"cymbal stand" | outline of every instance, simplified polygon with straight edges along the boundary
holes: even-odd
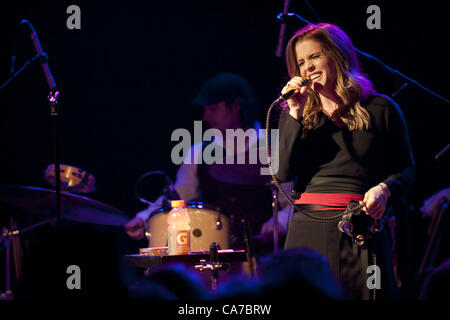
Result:
[[[252,246],[250,240],[250,234],[249,229],[248,220],[247,216],[244,216],[241,220],[241,225],[243,229],[244,238],[244,242],[246,247],[247,259],[249,265],[250,273],[251,277],[254,277],[254,266]]]
[[[0,243],[4,241],[5,241],[6,253],[6,289],[4,293],[0,293],[0,300],[11,300],[13,299],[13,295],[11,290],[10,281],[10,255],[11,239],[6,235],[10,232],[5,228],[3,228],[2,233],[0,236]]]
[[[218,283],[219,274],[219,270],[224,270],[228,267],[219,261],[218,256],[218,252],[219,246],[216,242],[212,242],[210,246],[210,261],[206,263],[206,260],[200,260],[201,265],[195,265],[195,268],[201,271],[207,270],[211,270],[211,288],[212,292],[216,292]]]
[[[18,238],[21,234],[29,231],[46,224],[54,224],[54,219],[48,219],[27,227],[20,230],[16,228],[12,222],[10,229],[3,227],[2,232],[0,235],[0,245],[4,240],[6,249],[6,257],[5,261],[6,265],[6,289],[4,293],[0,293],[0,300],[13,300],[13,293],[11,289],[11,278],[10,271],[11,265],[10,260],[10,254],[11,242],[14,238]]]

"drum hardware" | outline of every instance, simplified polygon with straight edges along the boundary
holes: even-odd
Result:
[[[11,256],[10,252],[12,246],[17,278],[18,272],[18,253],[14,244],[19,238],[21,234],[47,224],[55,225],[58,221],[65,220],[99,224],[117,226],[123,226],[128,220],[128,215],[113,207],[92,199],[65,192],[34,187],[18,186],[0,186],[0,202],[4,203],[10,206],[24,210],[29,214],[47,217],[47,219],[35,224],[19,230],[11,217],[11,227],[3,227],[0,237],[0,245],[4,240],[6,249],[6,289],[4,293],[0,293],[0,300],[13,300],[13,293],[11,289]],[[59,178],[59,184],[55,181],[55,185],[60,187],[62,179]],[[67,172],[68,166],[63,166],[63,172]],[[92,181],[93,176],[89,176],[88,181]],[[53,170],[52,164],[47,170]],[[83,176],[78,177],[83,181]],[[58,177],[57,174],[52,177]],[[82,189],[86,191],[89,189]]]
[[[139,177],[135,184],[135,195],[139,201],[149,205],[156,206],[160,206],[166,211],[171,209],[169,202],[169,200],[180,200],[181,198],[177,192],[172,181],[169,176],[162,171],[151,171],[146,173]],[[146,199],[139,194],[138,189],[139,185],[141,184],[143,180],[152,175],[162,175],[165,179],[165,185],[161,193],[162,201],[161,205]]]
[[[361,214],[361,210],[364,206],[359,204],[357,201],[352,200],[348,204],[341,219],[338,224],[338,228],[341,232],[345,233],[352,238],[353,242],[359,246],[363,246],[366,241],[374,236],[381,231],[380,220],[376,220],[369,216],[365,214]]]
[[[241,224],[243,228],[244,237],[244,241],[246,248],[247,256],[247,260],[249,264],[250,273],[251,277],[254,277],[254,269],[253,256],[251,247],[249,231],[248,226],[248,222],[246,217],[245,216],[242,220],[241,218]]]
[[[216,242],[212,242],[210,246],[209,262],[206,261],[206,259],[201,259],[199,265],[195,265],[195,269],[200,271],[211,270],[211,289],[214,293],[217,289],[219,274],[219,270],[227,270],[227,265],[220,262],[218,256],[218,250],[220,250],[220,246]]]
[[[221,219],[221,213],[219,213],[216,223],[216,230],[221,230],[223,227]]]
[[[38,223],[30,226],[23,229],[17,229],[15,223],[11,220],[11,226],[9,229],[4,226],[0,235],[0,245],[4,240],[6,249],[5,267],[6,277],[6,288],[4,293],[0,293],[0,300],[13,300],[13,293],[11,287],[11,275],[10,271],[11,265],[11,258],[10,253],[13,240],[18,238],[22,234],[29,231],[41,226],[48,224],[54,225],[57,219],[53,218]]]
[[[180,263],[192,266],[199,264],[201,260],[206,260],[210,258],[210,250],[205,251],[193,251],[189,254],[183,255],[150,255],[145,253],[143,254],[128,254],[124,256],[125,261],[131,266],[139,268],[155,268],[165,264],[176,263]],[[223,263],[246,262],[247,260],[246,250],[218,249],[218,258]]]
[[[192,235],[196,237],[201,237],[202,233],[200,229],[197,228],[192,231]]]
[[[149,277],[154,270],[159,267],[167,264],[180,263],[190,266],[193,266],[195,270],[201,271],[212,271],[211,276],[211,289],[216,290],[218,282],[219,271],[230,271],[229,266],[234,263],[238,263],[247,261],[247,256],[245,250],[221,249],[219,245],[211,243],[209,251],[193,251],[189,254],[183,255],[154,255],[144,252],[144,254],[129,254],[124,256],[124,260],[132,267],[143,268],[145,277]]]

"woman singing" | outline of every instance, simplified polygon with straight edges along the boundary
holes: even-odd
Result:
[[[332,24],[322,23],[309,25],[296,32],[287,45],[286,52],[287,69],[291,79],[283,89],[282,94],[293,88],[299,88],[300,92],[287,100],[287,107],[283,109],[279,124],[280,133],[279,168],[277,176],[281,181],[295,180],[295,193],[300,196],[294,203],[311,217],[296,211],[291,219],[284,248],[308,247],[316,250],[328,258],[331,267],[350,299],[369,299],[370,291],[366,283],[370,275],[366,269],[375,261],[381,272],[381,289],[376,291],[377,296],[392,297],[390,287],[393,282],[392,266],[385,262],[390,260],[389,249],[382,232],[361,246],[354,243],[350,237],[338,229],[339,218],[328,220],[318,220],[310,217],[322,218],[335,216],[342,212],[351,200],[359,202],[365,214],[377,220],[382,218],[389,203],[397,198],[402,197],[414,179],[415,167],[404,117],[398,105],[385,95],[377,94],[368,78],[361,72],[352,42],[342,29]],[[303,79],[311,79],[306,86]]]

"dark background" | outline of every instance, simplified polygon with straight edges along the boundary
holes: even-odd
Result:
[[[162,170],[174,179],[177,168],[171,161],[170,152],[175,143],[169,140],[175,128],[193,129],[193,121],[201,119],[201,109],[191,103],[202,83],[208,78],[225,71],[240,74],[249,80],[261,106],[259,118],[263,122],[268,105],[277,97],[287,78],[284,60],[275,56],[279,30],[278,13],[282,11],[283,1],[249,1],[128,1],[124,2],[88,1],[61,1],[43,4],[4,0],[0,6],[0,83],[8,78],[14,40],[17,58],[16,70],[35,53],[25,27],[16,31],[19,20],[27,19],[34,25],[44,50],[49,55],[49,65],[62,96],[60,103],[61,163],[80,167],[96,176],[96,191],[88,196],[119,208],[131,216],[146,207],[134,196],[134,186],[140,175],[153,170]],[[357,48],[370,54],[448,99],[448,79],[449,69],[447,45],[448,35],[448,11],[442,1],[413,2],[409,1],[310,1],[321,20],[339,25],[347,32]],[[0,185],[21,185],[51,188],[43,179],[43,171],[52,161],[49,109],[46,99],[48,87],[39,64],[34,64],[0,92],[0,162],[2,170]],[[395,97],[406,117],[418,170],[417,181],[411,192],[410,202],[417,207],[430,195],[449,184],[448,161],[434,162],[434,155],[448,144],[449,105],[411,84]],[[389,95],[398,90],[405,81],[365,58],[360,56],[361,64],[379,92]],[[81,30],[68,30],[66,26],[66,7],[76,3],[81,9]],[[376,3],[381,9],[381,30],[370,30],[366,27],[367,7]],[[319,21],[304,1],[291,1],[290,10],[313,22]],[[293,18],[288,24],[287,39],[305,23]],[[149,197],[156,198],[162,187],[158,179],[146,191]]]

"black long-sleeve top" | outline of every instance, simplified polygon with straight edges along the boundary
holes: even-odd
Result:
[[[319,122],[304,136],[303,131],[304,124],[302,119],[298,121],[288,114],[287,110],[283,111],[279,123],[279,167],[276,176],[282,181],[297,180],[295,190],[300,193],[341,193],[364,194],[367,190],[381,182],[387,183],[393,199],[402,196],[413,181],[415,176],[415,166],[405,119],[398,105],[387,96],[376,94],[361,102],[361,106],[369,112],[372,124],[368,130],[361,130],[349,131],[345,126],[340,128],[323,113],[319,111]]]

